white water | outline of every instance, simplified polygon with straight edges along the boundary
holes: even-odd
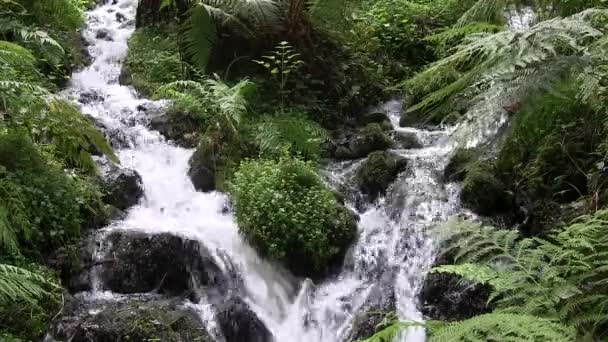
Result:
[[[233,215],[221,213],[228,199],[222,193],[196,193],[187,175],[188,160],[193,151],[169,144],[157,133],[145,128],[145,113],[137,110],[138,105],[157,107],[163,105],[139,98],[132,88],[118,85],[118,77],[127,49],[127,40],[134,30],[132,22],[118,23],[115,12],[120,12],[129,20],[134,20],[137,0],[118,0],[117,4],[106,4],[87,13],[86,39],[91,43],[89,49],[93,59],[92,65],[74,74],[68,94],[76,98],[83,93],[94,92],[104,97],[81,107],[84,112],[103,122],[105,126],[121,131],[129,138],[130,147],[118,151],[122,166],[135,169],[142,175],[145,195],[140,204],[130,209],[126,218],[107,227],[104,232],[116,230],[136,230],[151,234],[168,232],[197,240],[219,255],[227,255],[244,281],[245,299],[274,335],[276,341],[311,342],[341,342],[348,334],[357,311],[373,298],[394,296],[398,317],[404,320],[422,321],[417,298],[425,272],[434,261],[433,244],[427,234],[429,228],[459,211],[457,186],[440,182],[442,170],[449,154],[453,149],[447,132],[397,128],[398,133],[414,133],[424,145],[422,149],[395,151],[409,159],[408,168],[388,191],[386,198],[381,198],[360,215],[359,237],[348,256],[342,271],[334,278],[320,284],[304,281],[295,284],[280,267],[259,258],[240,236]],[[349,181],[354,165],[331,164],[326,171],[329,180],[336,183]],[[213,325],[213,307],[205,303],[189,303],[209,325]],[[417,328],[408,330],[400,339],[407,342],[425,341],[424,330]],[[86,295],[95,298],[114,298],[114,294],[103,291],[103,284],[96,284],[93,292]],[[393,122],[397,121],[400,108],[396,102],[389,102],[385,108]],[[98,29],[109,29],[113,42],[95,38]],[[218,257],[218,264],[222,266],[225,259]]]

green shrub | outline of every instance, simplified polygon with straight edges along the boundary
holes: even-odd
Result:
[[[236,173],[230,189],[235,208],[240,231],[262,255],[270,257],[282,262],[297,274],[310,276],[319,274],[332,262],[343,253],[355,236],[356,226],[347,210],[339,206],[334,195],[321,181],[312,164],[296,159],[283,158],[279,161],[267,160],[243,161]]]
[[[512,126],[500,148],[497,161],[497,172],[510,183],[518,184],[535,197],[548,197],[560,201],[572,201],[587,193],[587,174],[594,170],[601,157],[595,153],[605,134],[602,128],[604,115],[590,109],[576,99],[578,89],[575,83],[569,82],[558,85],[554,92],[536,96],[528,101],[515,116]]]
[[[183,78],[183,70],[176,39],[168,33],[175,31],[170,28],[163,30],[148,28],[142,28],[137,30],[129,40],[129,49],[125,64],[125,68],[122,73],[130,78],[130,83],[139,91],[150,97],[158,88],[164,84],[179,80]]]
[[[14,235],[25,256],[38,257],[61,246],[77,242],[80,236],[80,225],[92,211],[101,211],[100,191],[89,181],[74,174],[66,173],[61,165],[51,159],[49,155],[42,152],[25,136],[18,133],[0,135],[0,183],[10,190],[11,206],[7,207],[9,199],[5,198],[0,203],[0,210],[4,208],[7,214],[5,222],[14,223],[18,222],[21,227]]]

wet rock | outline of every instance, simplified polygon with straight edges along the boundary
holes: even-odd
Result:
[[[325,147],[325,154],[332,158],[345,160],[348,159],[356,159],[366,157],[370,152],[386,150],[391,147],[393,143],[390,137],[379,123],[370,123],[362,129],[356,132],[348,131],[340,132],[330,145]]]
[[[113,39],[111,36],[111,32],[107,29],[102,28],[97,31],[95,36],[97,40],[98,39],[102,39],[108,41],[113,41]]]
[[[204,192],[212,191],[216,189],[214,159],[214,154],[208,152],[206,147],[201,144],[194,153],[189,161],[190,167],[188,171],[188,174],[196,190]]]
[[[216,319],[221,330],[225,338],[226,342],[271,342],[273,338],[271,333],[257,316],[241,298],[233,296],[226,300],[218,309]]]
[[[372,152],[369,156],[359,168],[356,172],[355,181],[363,193],[369,196],[372,200],[385,193],[386,188],[395,180],[398,174],[404,170],[407,164],[407,159],[388,152]]]
[[[394,292],[389,286],[383,289],[382,285],[375,285],[370,294],[366,303],[363,305],[354,318],[352,328],[346,340],[351,342],[364,340],[372,336],[386,327],[382,325],[385,318],[396,311]]]
[[[127,169],[114,169],[107,174],[104,178],[102,186],[106,193],[103,198],[104,202],[111,205],[120,210],[125,210],[137,204],[144,193],[142,183],[142,178],[135,170]]]
[[[123,14],[119,12],[118,11],[115,15],[116,19],[119,23],[121,23],[127,20],[126,16]]]
[[[121,69],[118,79],[119,84],[125,86],[131,85],[132,81],[131,73],[129,69],[125,63]]]
[[[507,213],[513,211],[514,205],[512,195],[507,190],[502,181],[496,177],[493,164],[489,161],[486,161],[477,163],[469,168],[463,182],[462,190],[460,194],[462,205],[480,215],[490,216]]]
[[[480,151],[474,148],[470,149],[459,148],[452,156],[449,162],[444,170],[444,180],[451,182],[460,182],[464,180],[466,176],[468,169],[480,156]]]
[[[62,341],[81,342],[109,342],[134,341],[190,342],[192,341],[209,342],[213,341],[195,312],[181,307],[174,301],[169,301],[137,299],[127,302],[118,302],[99,304],[88,304],[69,297],[62,314],[51,322],[50,333],[54,339]]]
[[[121,129],[117,127],[112,127],[102,121],[91,116],[86,116],[94,126],[102,133],[113,149],[118,149],[127,148],[131,146],[130,140],[131,138]],[[89,152],[94,155],[101,156],[102,152],[95,149]]]
[[[370,152],[386,150],[391,147],[392,141],[390,138],[379,124],[369,124],[358,134],[350,144],[350,148],[355,158],[359,158],[367,156]]]
[[[394,136],[394,140],[395,140],[399,148],[404,149],[418,149],[423,147],[423,146],[418,139],[415,133],[405,132],[395,132]]]
[[[421,294],[422,310],[423,314],[432,319],[444,321],[457,321],[462,320],[491,311],[491,308],[487,304],[490,293],[490,289],[486,286],[478,284],[472,284],[465,281],[458,275],[442,273],[430,273],[426,277]]]
[[[197,132],[199,128],[196,123],[190,122],[186,115],[181,115],[178,113],[173,113],[170,115],[163,112],[154,111],[147,115],[150,117],[148,126],[152,129],[157,131],[163,135],[167,139],[175,142],[180,146],[188,148],[195,148],[198,141]]]
[[[79,34],[77,38],[76,44],[77,44],[80,54],[80,59],[78,63],[77,62],[77,67],[87,66],[91,64],[92,62],[92,57],[88,49],[89,43],[82,34]]]
[[[117,293],[142,293],[154,291],[169,295],[193,295],[197,291],[202,289],[207,292],[222,293],[228,289],[229,283],[207,249],[197,241],[186,239],[166,233],[155,235],[148,235],[141,233],[131,233],[117,232],[111,234],[108,238],[111,248],[108,254],[109,260],[103,264],[101,276],[104,286]]]
[[[104,100],[104,96],[93,90],[89,90],[91,91],[87,91],[80,93],[78,101],[83,104],[89,104],[92,102],[100,102]]]

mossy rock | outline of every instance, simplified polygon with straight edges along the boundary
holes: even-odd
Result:
[[[108,304],[99,311],[99,308],[80,308],[68,315],[62,316],[56,319],[51,326],[51,333],[55,339],[78,342],[162,341],[167,342],[212,342],[211,338],[195,313],[189,310],[181,309],[176,302],[164,301],[147,302],[142,300],[137,300],[127,303],[116,303]]]
[[[340,132],[337,139],[333,143],[330,149],[328,149],[327,154],[332,157],[345,160],[363,158],[373,151],[383,151],[388,149],[393,145],[393,141],[381,123],[370,123],[355,133],[351,132]]]
[[[464,180],[460,197],[463,205],[478,214],[488,216],[505,213],[509,212],[513,207],[513,200],[502,181],[496,177],[493,163],[489,161],[482,161],[470,167]]]
[[[237,137],[215,132],[208,132],[201,137],[197,148],[189,161],[190,168],[188,174],[192,181],[194,186],[198,191],[207,192],[217,190],[224,192],[227,181],[231,179],[241,160],[256,156],[259,152],[258,148],[253,143],[254,140],[247,136],[243,135]]]
[[[465,178],[467,174],[468,170],[472,165],[479,157],[479,150],[475,148],[459,148],[451,157],[449,161],[444,170],[444,179],[449,182],[462,182]]]
[[[386,189],[395,179],[400,172],[404,170],[407,164],[407,160],[392,153],[378,151],[370,154],[367,159],[359,168],[356,173],[355,178],[356,183],[363,193],[369,196],[372,200],[385,193]]]
[[[370,153],[370,152],[386,150],[392,146],[392,141],[381,125],[377,123],[371,123],[364,127],[351,143],[351,150],[355,158],[359,158],[364,157]]]

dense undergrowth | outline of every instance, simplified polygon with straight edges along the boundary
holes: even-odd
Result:
[[[459,322],[428,322],[430,341],[599,341],[607,338],[606,257],[607,152],[608,16],[601,0],[531,1],[538,18],[532,27],[518,31],[508,28],[504,10],[525,2],[501,0],[424,0],[238,1],[142,0],[121,79],[148,97],[169,100],[167,137],[188,147],[196,147],[189,173],[198,189],[226,191],[231,196],[241,232],[263,256],[278,261],[298,275],[320,277],[337,263],[357,234],[353,216],[340,202],[340,196],[325,186],[317,170],[324,157],[331,155],[329,139],[350,134],[356,138],[351,145],[337,147],[339,159],[356,159],[392,146],[383,122],[373,122],[358,115],[383,98],[402,94],[408,107],[401,119],[403,125],[428,126],[501,114],[511,117],[507,128],[487,145],[457,151],[446,171],[446,180],[462,182],[462,204],[478,214],[503,221],[501,228],[484,228],[467,221],[437,229],[449,236],[446,254],[451,263],[433,269],[491,288],[491,311]],[[62,274],[79,265],[77,260],[58,267],[48,262],[49,256],[60,252],[75,260],[82,231],[107,214],[91,153],[101,153],[116,161],[108,142],[74,106],[56,95],[72,72],[87,59],[78,40],[87,1],[69,0],[0,0],[0,291],[0,340],[35,341],[44,335],[48,321],[60,307]],[[367,341],[388,341],[408,326],[400,322],[382,322],[387,328]],[[391,178],[382,170],[372,170],[358,178]]]
[[[105,139],[75,107],[52,93],[65,84],[73,69],[82,65],[86,59],[78,31],[83,23],[83,10],[87,2],[67,0],[45,1],[1,1],[0,6],[1,19],[0,27],[0,339],[11,341],[39,341],[46,332],[48,320],[58,311],[61,305],[59,278],[66,269],[51,269],[46,261],[53,254],[64,253],[67,259],[77,260],[81,229],[95,218],[104,216],[105,208],[101,200],[102,194],[95,180],[96,167],[91,156],[92,151],[104,153],[112,160],[116,158]],[[78,262],[68,261],[61,268],[78,267]]]

